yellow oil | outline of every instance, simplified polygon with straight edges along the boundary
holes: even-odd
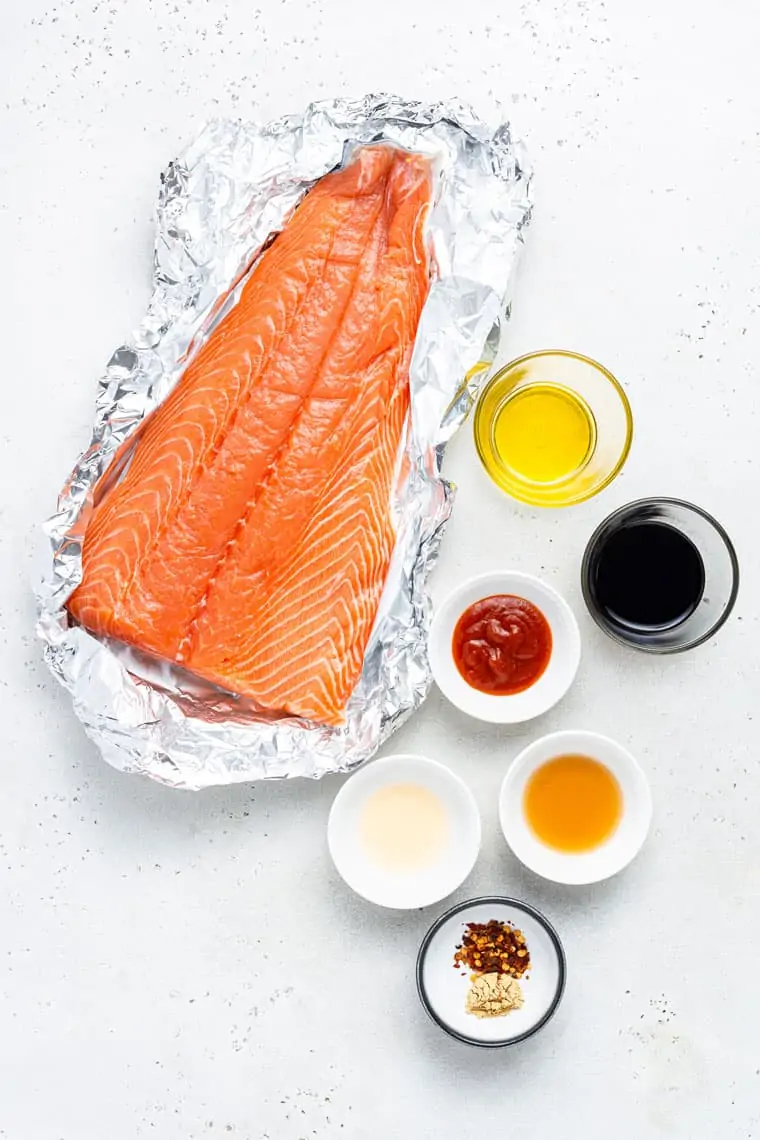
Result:
[[[519,481],[534,484],[555,484],[569,480],[580,471],[593,453],[596,439],[595,423],[590,408],[577,393],[562,385],[551,383],[537,383],[516,389],[496,409],[491,428],[491,440],[496,459]]]

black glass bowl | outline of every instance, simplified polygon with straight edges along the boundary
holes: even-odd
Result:
[[[734,547],[724,528],[708,513],[698,506],[678,499],[657,497],[637,500],[620,508],[605,519],[595,531],[586,548],[581,567],[581,582],[584,599],[590,614],[601,629],[617,642],[645,652],[664,654],[682,652],[700,645],[714,635],[727,620],[735,604],[739,585],[739,564]],[[599,601],[599,568],[602,555],[610,540],[624,529],[642,523],[658,524],[676,531],[687,539],[701,561],[703,572],[703,584],[694,605],[681,621],[660,626],[632,625],[615,620]]]
[[[502,1048],[520,1043],[538,1033],[554,1016],[564,993],[566,978],[566,959],[560,938],[548,919],[528,903],[502,896],[485,896],[461,902],[440,916],[425,935],[419,950],[416,971],[417,987],[421,1002],[430,1019],[450,1036],[463,1043],[483,1048]],[[481,1019],[467,1012],[465,1006],[470,977],[464,968],[454,968],[454,954],[460,944],[468,922],[488,922],[492,920],[506,922],[522,931],[530,957],[529,969],[520,983],[523,993],[523,1006],[503,1016]]]

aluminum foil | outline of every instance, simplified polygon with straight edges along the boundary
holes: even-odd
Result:
[[[108,762],[123,771],[144,774],[169,785],[193,789],[234,782],[350,770],[368,758],[423,701],[431,684],[426,644],[430,608],[426,585],[452,505],[453,487],[440,475],[445,445],[466,416],[496,354],[500,330],[508,310],[512,276],[530,212],[530,171],[505,122],[493,130],[457,101],[427,105],[386,95],[369,95],[362,99],[315,102],[302,113],[265,124],[214,120],[161,177],[154,262],[154,288],[146,316],[133,338],[115,351],[99,384],[92,438],[60,494],[57,511],[44,527],[53,555],[39,591],[39,630],[49,667],[71,694],[76,713]],[[91,511],[94,485],[107,469],[116,475],[131,436],[177,381],[189,359],[236,300],[247,269],[313,183],[345,159],[359,143],[387,141],[433,157],[437,192],[428,225],[436,276],[422,315],[411,366],[411,423],[393,497],[398,540],[359,682],[350,700],[344,728],[326,728],[301,719],[258,715],[246,702],[207,685],[169,664],[160,665],[117,643],[100,641],[69,622],[64,603],[81,578],[81,545]]]

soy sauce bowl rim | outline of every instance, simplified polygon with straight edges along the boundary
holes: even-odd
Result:
[[[565,992],[567,981],[567,959],[563,943],[554,925],[540,910],[528,902],[511,896],[488,894],[467,899],[454,904],[439,916],[428,929],[423,938],[418,951],[415,970],[416,986],[420,1002],[430,1020],[452,1038],[464,1044],[478,1048],[493,1049],[507,1048],[521,1043],[541,1031],[556,1014]],[[486,1040],[467,1035],[449,1025],[437,1012],[429,998],[423,975],[425,962],[434,937],[450,918],[476,905],[505,905],[529,914],[547,933],[557,958],[558,970],[558,981],[551,1003],[536,1023],[522,1033],[493,1040]]]
[[[606,635],[619,644],[636,651],[653,654],[670,655],[684,652],[702,645],[719,631],[732,613],[738,596],[740,581],[740,571],[738,557],[733,543],[724,527],[710,512],[690,501],[670,496],[647,496],[624,504],[608,515],[598,524],[587,543],[581,565],[581,589],[587,610],[596,624]],[[602,616],[593,598],[590,583],[590,564],[600,535],[620,518],[644,507],[662,505],[682,508],[700,516],[711,525],[723,542],[731,563],[732,587],[724,609],[712,626],[701,635],[681,644],[660,646],[638,644],[616,631]]]
[[[588,501],[606,489],[619,475],[629,456],[633,444],[634,430],[633,411],[627,394],[622,384],[612,372],[599,361],[585,354],[570,349],[548,348],[528,352],[506,363],[489,376],[478,395],[473,417],[473,436],[477,455],[484,470],[496,487],[505,495],[517,502],[542,509],[565,509]],[[527,361],[556,356],[570,358],[590,366],[604,376],[620,399],[626,421],[626,438],[614,467],[593,487],[560,503],[545,503],[534,495],[511,489],[507,490],[490,472],[478,436],[478,427],[482,414],[481,409],[486,395],[505,374]]]

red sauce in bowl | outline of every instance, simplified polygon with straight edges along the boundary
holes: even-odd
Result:
[[[550,625],[539,609],[526,599],[513,595],[493,595],[476,601],[461,614],[454,631],[452,645],[454,660],[463,679],[474,688],[493,695],[508,695],[522,692],[536,682],[546,669],[552,652],[552,637]]]

